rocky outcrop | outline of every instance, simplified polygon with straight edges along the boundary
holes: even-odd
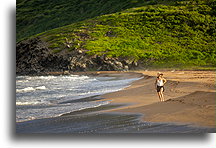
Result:
[[[47,47],[46,43],[38,38],[34,38],[18,43],[16,47],[16,73],[22,75],[31,75],[44,74],[48,72],[62,72],[63,74],[67,74],[71,72],[80,71],[126,71],[139,65],[135,62],[127,59],[121,58],[112,58],[105,55],[100,56],[96,55],[91,56],[86,54],[85,50],[81,49],[74,50],[69,52],[66,48],[63,52],[56,53],[52,52],[52,50]]]
[[[18,43],[16,47],[16,73],[19,74],[36,74],[48,72],[53,71],[61,71],[65,69],[67,69],[67,64],[68,66],[69,62],[66,56],[63,56],[56,54],[51,53],[47,46],[46,46],[45,42],[42,41],[38,38],[33,38],[35,39],[31,39]]]

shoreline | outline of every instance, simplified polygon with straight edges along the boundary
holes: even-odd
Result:
[[[211,71],[162,71],[165,77],[168,81],[165,87],[165,96],[166,102],[159,102],[154,86],[155,75],[159,71],[135,71],[125,72],[111,71],[89,72],[72,73],[74,74],[81,75],[105,77],[118,77],[119,79],[136,78],[141,78],[133,82],[128,87],[116,92],[107,93],[103,95],[95,96],[88,98],[84,98],[78,101],[97,101],[101,100],[106,101],[111,101],[108,105],[91,108],[75,112],[67,113],[57,117],[38,119],[21,122],[16,122],[16,132],[19,133],[97,133],[186,133],[210,133],[215,132],[215,73]]]
[[[165,90],[164,94],[165,96],[166,102],[159,102],[157,94],[154,88],[154,84],[155,76],[158,71],[152,71],[132,71],[135,73],[139,73],[145,76],[141,79],[134,82],[128,87],[122,90],[115,92],[105,94],[100,97],[104,98],[108,100],[112,100],[111,103],[130,104],[130,105],[119,108],[103,111],[106,112],[133,113],[143,114],[142,121],[153,122],[158,122],[182,124],[190,124],[196,126],[211,127],[215,128],[215,84],[215,71],[167,71],[169,70],[160,71],[164,73],[164,77],[169,81],[165,86]]]

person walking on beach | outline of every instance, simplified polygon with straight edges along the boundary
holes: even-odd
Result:
[[[159,72],[157,76],[157,78],[155,82],[155,86],[157,91],[157,93],[159,97],[160,102],[164,102],[165,101],[163,93],[164,91],[164,85],[167,81],[164,77],[163,79],[163,74]]]

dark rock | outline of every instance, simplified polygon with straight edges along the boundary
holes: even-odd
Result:
[[[69,52],[66,46],[64,52],[56,53],[52,52],[52,50],[48,48],[45,42],[38,38],[35,38],[27,40],[21,42],[16,45],[16,74],[26,75],[28,74],[33,75],[42,74],[50,72],[62,72],[62,74],[67,74],[71,71],[87,71],[91,70],[106,71],[126,71],[134,68],[138,66],[138,62],[137,62],[123,58],[119,58],[107,57],[106,54],[100,56],[98,55],[88,56],[90,55],[86,54],[84,49],[79,49]],[[89,37],[84,34],[78,34],[84,38]]]
[[[37,74],[50,71],[61,71],[61,70],[66,68],[68,64],[68,59],[63,56],[57,55],[53,55],[48,48],[45,43],[38,38],[34,38],[32,39],[31,39],[18,43],[16,47],[16,73],[19,74]]]

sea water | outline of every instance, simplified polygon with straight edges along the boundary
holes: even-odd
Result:
[[[95,96],[103,94],[120,90],[130,85],[130,83],[140,78],[121,79],[114,77],[93,77],[81,75],[63,75],[61,76],[17,76],[16,79],[16,121],[19,122],[36,119],[46,118],[59,116],[63,114],[81,110],[89,108],[100,107],[98,106],[106,105],[110,103],[110,101],[79,101],[75,101],[83,98]]]

